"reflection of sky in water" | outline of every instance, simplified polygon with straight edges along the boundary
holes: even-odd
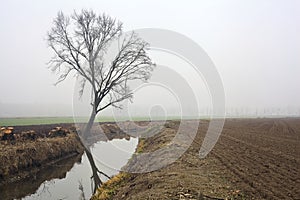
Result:
[[[130,158],[137,144],[138,140],[134,138],[131,138],[129,142],[124,142],[124,139],[120,140],[121,139],[114,139],[113,141],[109,142],[101,142],[103,141],[98,142],[95,146],[97,148],[92,148],[92,153],[94,157],[95,161],[97,165],[101,169],[106,173],[111,174],[116,174],[117,169],[118,170],[127,163],[128,158]]]
[[[83,186],[84,191],[86,199],[89,199],[92,194],[91,182],[91,178],[92,174],[90,165],[85,153],[82,158],[82,163],[78,164],[76,163],[72,169],[67,173],[66,178],[62,179],[54,179],[50,181],[45,181],[39,188],[36,193],[26,197],[23,199],[30,200],[69,199],[71,200],[80,198],[81,192],[79,189],[79,181]],[[97,166],[100,171],[102,171],[108,175],[111,176],[117,173],[120,168],[125,165],[132,154],[135,150],[138,140],[137,138],[132,138],[128,141],[124,139],[115,139],[111,141],[107,142],[99,142],[95,144],[92,148],[92,152]],[[104,176],[100,175],[101,180],[105,181],[106,180]]]

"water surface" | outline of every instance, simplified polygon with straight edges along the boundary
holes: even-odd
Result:
[[[93,190],[93,184],[91,166],[85,153],[81,156],[75,156],[57,163],[54,165],[46,168],[39,172],[30,179],[24,180],[24,181],[0,187],[1,195],[1,199],[14,199],[37,200],[50,200],[67,199],[71,200],[80,199],[88,199],[91,197]],[[93,154],[98,169],[110,176],[117,174],[121,168],[125,165],[132,155],[135,150],[138,140],[137,138],[130,138],[130,140],[122,139],[115,139],[106,142],[100,141],[96,143],[91,147],[91,151]],[[99,175],[102,181],[108,180],[105,176]]]

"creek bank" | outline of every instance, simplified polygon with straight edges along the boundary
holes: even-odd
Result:
[[[59,161],[79,154],[82,154],[84,150],[78,138],[75,133],[71,133],[64,137],[40,138],[33,141],[29,140],[21,141],[16,141],[12,144],[5,144],[1,141],[0,148],[0,185],[15,182],[29,177],[33,174],[35,174],[42,169]]]
[[[36,170],[30,169],[31,173],[26,178],[19,181],[14,182],[10,184],[0,185],[1,196],[1,200],[24,199],[22,198],[36,194],[41,195],[40,199],[44,199],[41,197],[46,194],[39,189],[43,184],[43,188],[50,189],[48,184],[52,182],[51,181],[55,179],[59,180],[67,178],[67,173],[77,164],[81,164],[82,160],[82,154],[77,154],[79,155],[72,156],[68,158],[63,159],[54,163],[47,163],[40,171],[38,167]]]
[[[210,155],[203,159],[199,159],[199,150],[202,142],[207,130],[209,122],[206,120],[200,122],[200,127],[193,142],[184,154],[174,162],[167,166],[151,172],[143,173],[133,173],[121,172],[103,184],[91,199],[93,200],[122,199],[130,200],[159,199],[202,199],[206,200],[211,199],[243,199],[240,195],[241,191],[236,189],[234,185],[227,181],[228,177],[224,174],[225,168],[216,158]],[[158,133],[152,137],[144,139],[140,139],[134,155],[123,169],[129,166],[135,167],[135,155],[137,154],[153,152],[173,144],[171,143],[179,128],[180,121],[168,121]],[[188,125],[185,130],[189,131]]]
[[[82,155],[84,151],[84,148],[79,138],[78,138],[74,124],[49,124],[47,125],[39,125],[17,126],[13,127],[13,140],[0,141],[0,186],[6,184],[20,181],[33,175],[40,171],[44,168],[53,165],[58,162],[77,155]],[[129,136],[124,133],[115,123],[101,123],[93,125],[92,131],[93,137],[89,137],[89,144],[92,144],[99,140],[106,141],[117,138],[124,138],[129,139]]]

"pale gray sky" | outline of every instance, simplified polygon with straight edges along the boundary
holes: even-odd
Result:
[[[1,21],[0,42],[1,46],[0,53],[1,62],[0,67],[1,74],[0,83],[0,116],[25,116],[24,112],[30,115],[70,115],[74,84],[72,76],[65,82],[57,86],[52,86],[57,77],[48,70],[46,64],[52,56],[52,52],[46,45],[45,37],[52,24],[53,19],[59,10],[69,14],[74,10],[78,11],[84,8],[92,9],[97,12],[104,12],[116,18],[124,23],[124,30],[143,28],[160,28],[172,30],[183,34],[195,41],[204,49],[216,65],[224,84],[227,108],[244,107],[253,108],[274,107],[283,109],[300,107],[300,36],[300,0],[252,0],[244,1],[236,0],[178,1],[170,0],[160,1],[156,0],[146,1],[139,0],[125,1],[109,0],[105,1],[97,0],[53,0],[49,1],[17,0],[3,1],[1,2],[0,15]],[[27,104],[27,109],[23,107],[14,110],[7,104]],[[60,108],[55,111],[54,107]]]

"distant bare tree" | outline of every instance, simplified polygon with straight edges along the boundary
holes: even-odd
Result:
[[[86,83],[90,84],[92,91],[92,96],[91,100],[92,110],[89,120],[83,132],[84,134],[88,134],[90,131],[96,116],[100,111],[110,106],[119,107],[118,103],[126,99],[132,98],[132,93],[128,85],[128,81],[139,79],[145,81],[149,78],[154,67],[154,65],[146,52],[148,44],[143,39],[139,38],[137,34],[133,33],[123,38],[120,42],[119,51],[113,60],[109,64],[105,64],[104,59],[105,53],[112,42],[116,40],[120,40],[120,36],[122,32],[122,24],[114,19],[106,15],[96,15],[92,10],[82,10],[80,14],[75,12],[69,17],[60,12],[54,20],[54,25],[47,35],[47,40],[49,45],[55,53],[54,57],[50,61],[50,68],[54,71],[58,71],[60,75],[57,83],[64,81],[73,70],[82,79],[80,91],[80,97],[83,93]]]

